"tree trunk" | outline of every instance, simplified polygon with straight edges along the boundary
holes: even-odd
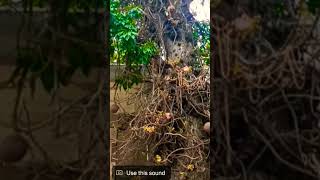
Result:
[[[192,25],[194,21],[193,15],[189,11],[189,7],[192,0],[179,0],[174,2],[169,0],[163,0],[165,1],[147,2],[142,2],[144,9],[147,14],[147,18],[146,22],[149,36],[150,37],[155,37],[157,42],[161,45],[163,59],[170,63],[173,62],[181,62],[185,64],[189,63],[191,59],[190,56],[192,52],[194,42],[192,36]],[[156,35],[154,36],[154,32]]]

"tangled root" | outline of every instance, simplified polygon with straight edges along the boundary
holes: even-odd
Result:
[[[128,100],[140,105],[134,114],[123,113],[116,123],[121,124],[123,132],[125,132],[125,136],[117,139],[117,144],[113,158],[120,162],[127,161],[132,158],[134,154],[137,158],[132,160],[142,159],[148,163],[156,165],[168,165],[172,167],[172,172],[181,177],[187,176],[190,177],[196,174],[204,174],[208,174],[209,170],[209,137],[203,129],[203,124],[209,120],[209,84],[206,78],[209,76],[208,70],[203,68],[196,77],[192,71],[186,71],[182,68],[177,66],[172,69],[171,74],[163,75],[160,73],[150,75],[148,83],[142,84],[138,91],[131,96]]]

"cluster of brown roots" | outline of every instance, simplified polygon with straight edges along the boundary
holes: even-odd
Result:
[[[213,57],[216,66],[214,83],[215,91],[214,96],[215,110],[213,120],[218,123],[214,126],[213,158],[215,178],[226,177],[233,179],[319,179],[320,148],[319,141],[320,133],[319,129],[320,107],[320,90],[319,41],[319,28],[315,28],[320,16],[316,18],[308,18],[311,22],[307,24],[298,20],[291,24],[286,30],[284,25],[280,27],[266,28],[267,21],[273,27],[273,19],[262,19],[259,31],[253,33],[245,39],[241,39],[239,30],[238,36],[227,32],[224,24],[216,21],[214,38],[216,42],[217,53]],[[288,32],[283,35],[279,36],[279,31]]]
[[[182,178],[185,177],[199,176],[200,173],[204,180],[209,172],[209,135],[202,129],[205,122],[209,121],[209,98],[210,92],[208,79],[209,75],[209,71],[205,67],[195,74],[190,67],[185,67],[173,66],[169,74],[163,75],[162,66],[157,69],[152,69],[152,72],[157,72],[150,75],[147,81],[141,85],[128,101],[139,105],[135,113],[121,115],[117,122],[122,128],[123,136],[118,138],[113,159],[114,157],[121,165],[125,161],[131,165],[141,161],[147,164],[154,165],[168,165],[172,167],[172,173]],[[132,159],[133,155],[135,157],[132,162],[126,160]]]

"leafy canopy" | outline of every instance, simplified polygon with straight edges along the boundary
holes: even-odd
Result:
[[[125,64],[127,71],[121,76],[117,77],[116,81],[116,85],[126,90],[131,88],[135,84],[141,83],[143,76],[139,70],[142,64],[145,66],[149,64],[152,57],[158,53],[158,49],[156,44],[152,41],[140,42],[138,40],[139,28],[141,25],[140,21],[143,15],[142,7],[132,4],[122,6],[119,0],[111,0],[110,5],[110,31],[111,39],[110,37],[111,51],[111,63],[120,64]]]

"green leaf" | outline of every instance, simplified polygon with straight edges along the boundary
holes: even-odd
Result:
[[[75,45],[71,47],[70,48],[68,52],[68,56],[67,54],[69,64],[75,68],[76,68],[80,67],[82,62],[81,62],[83,57],[82,53],[83,49],[76,45]]]
[[[118,63],[125,63],[128,70],[127,74],[123,75],[119,77],[115,80],[116,86],[120,89],[129,90],[133,85],[141,82],[143,78],[139,71],[137,71],[139,65],[149,65],[151,57],[158,53],[158,49],[155,43],[151,41],[145,42],[137,42],[137,38],[139,30],[138,23],[136,22],[140,21],[143,14],[142,8],[140,6],[132,5],[121,7],[120,1],[112,0],[111,3],[111,9],[110,34],[112,39],[111,44],[112,51],[110,60],[113,63],[115,59]]]
[[[83,47],[76,45],[72,47],[71,47],[68,54],[68,61],[69,63],[73,68],[74,69],[80,68],[83,74],[87,76],[89,75],[92,65],[90,58],[90,56],[86,50]]]
[[[45,64],[44,62],[45,62],[49,61],[45,58],[41,59],[40,55],[37,56],[39,57],[36,57],[30,66],[30,71],[33,72],[39,72]]]
[[[36,76],[32,76],[29,82],[30,89],[31,97],[34,98],[34,95],[36,91],[36,85],[37,77]]]
[[[50,63],[46,69],[42,72],[40,78],[43,85],[43,86],[47,92],[51,92],[54,86],[54,67],[52,63]]]
[[[74,69],[76,68],[71,66],[64,69],[61,69],[59,72],[59,82],[64,86],[68,85],[68,84],[74,73],[76,69]]]

